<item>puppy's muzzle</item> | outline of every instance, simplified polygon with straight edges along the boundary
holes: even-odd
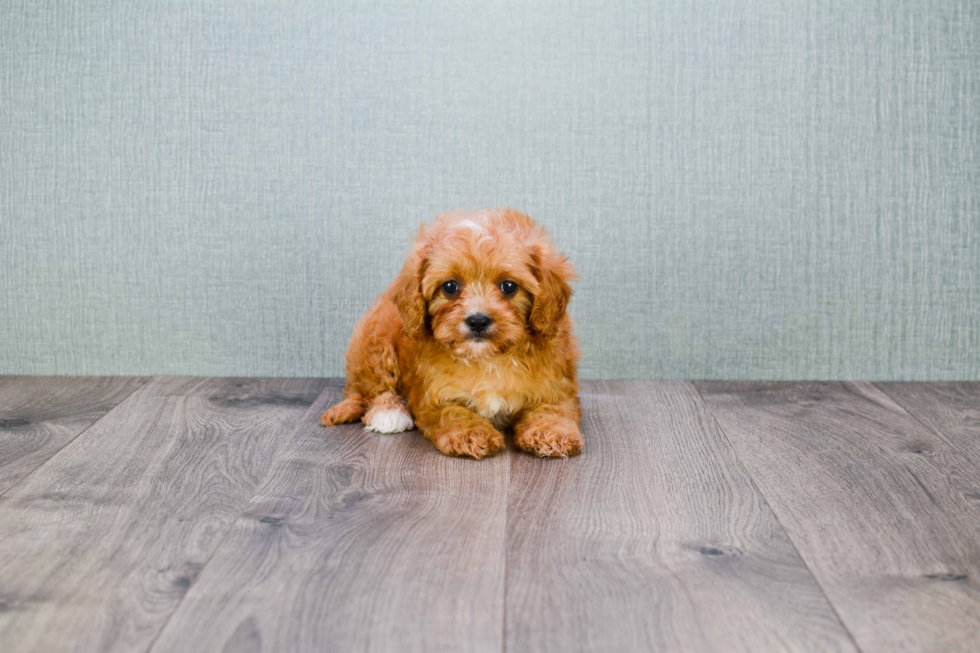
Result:
[[[483,337],[493,323],[493,320],[488,315],[481,313],[476,313],[466,317],[464,321],[472,334],[476,337]]]

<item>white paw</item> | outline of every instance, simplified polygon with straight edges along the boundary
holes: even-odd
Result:
[[[402,410],[396,409],[389,409],[376,412],[371,416],[370,423],[365,423],[365,429],[379,433],[388,434],[403,432],[412,429],[414,426],[411,416]]]

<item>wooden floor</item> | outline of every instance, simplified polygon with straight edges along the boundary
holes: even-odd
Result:
[[[980,384],[588,382],[582,391],[585,453],[570,460],[540,460],[512,450],[480,462],[442,456],[416,432],[391,436],[366,432],[358,425],[322,429],[317,417],[342,396],[340,381],[320,379],[70,378],[0,377],[0,651],[25,651],[685,651],[980,651]]]

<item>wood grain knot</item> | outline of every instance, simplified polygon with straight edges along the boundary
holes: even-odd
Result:
[[[741,557],[743,554],[742,550],[734,546],[718,544],[696,544],[688,547],[703,556],[709,558],[728,558]]]
[[[208,400],[218,407],[233,408],[241,408],[287,406],[306,406],[312,404],[312,399],[305,397],[281,395],[261,395],[231,396],[219,396],[211,396]]]
[[[907,446],[905,449],[906,452],[927,457],[931,457],[935,456],[935,452],[931,448],[926,445],[915,444]]]
[[[924,578],[931,580],[946,582],[955,582],[968,580],[968,575],[966,574],[949,572],[944,573],[926,574]]]
[[[352,481],[354,473],[354,467],[350,465],[341,464],[328,467],[326,471],[335,481],[342,485],[349,485]]]
[[[349,508],[370,498],[372,495],[362,492],[349,492],[340,496],[340,505]]]
[[[20,428],[30,425],[30,423],[28,420],[18,419],[5,419],[0,421],[0,429],[5,430]]]
[[[172,585],[177,590],[180,595],[186,594],[199,575],[203,567],[202,563],[188,562],[181,565],[173,571]]]
[[[272,526],[279,527],[285,524],[286,520],[284,517],[270,516],[265,516],[258,519],[259,523],[267,524]]]

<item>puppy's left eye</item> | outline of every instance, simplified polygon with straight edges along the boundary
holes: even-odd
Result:
[[[509,296],[514,295],[517,291],[519,287],[515,282],[507,280],[502,282],[499,287],[501,291],[504,295]]]

